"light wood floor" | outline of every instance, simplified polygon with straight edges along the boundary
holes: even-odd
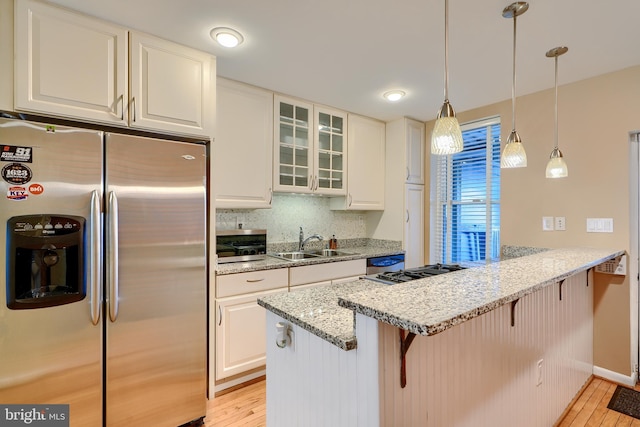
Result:
[[[229,392],[209,401],[205,427],[264,427],[266,423],[266,382],[262,380],[246,386]],[[640,427],[640,420],[639,420],[606,408],[616,388],[616,384],[598,378],[594,378],[567,412],[563,420],[558,423],[556,427],[583,427],[587,426],[628,427]],[[640,387],[636,386],[636,390],[640,390]]]

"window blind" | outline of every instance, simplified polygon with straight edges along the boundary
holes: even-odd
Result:
[[[499,258],[500,251],[500,118],[493,118],[461,125],[464,144],[464,151],[450,156],[431,156],[432,167],[431,186],[431,239],[430,262],[452,263]]]

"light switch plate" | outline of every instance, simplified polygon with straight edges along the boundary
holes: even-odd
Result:
[[[616,275],[626,275],[627,255],[622,255],[614,259],[606,261],[596,266],[595,271],[601,273]]]
[[[613,233],[613,218],[587,218],[586,225],[586,231],[596,233]]]
[[[542,217],[542,230],[545,231],[553,231],[554,229],[554,217]]]
[[[564,231],[566,230],[566,218],[564,217],[555,217],[555,230]]]

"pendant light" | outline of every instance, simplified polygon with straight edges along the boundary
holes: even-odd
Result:
[[[520,137],[516,130],[516,17],[527,11],[529,6],[527,2],[515,2],[505,8],[501,15],[506,18],[513,18],[513,69],[512,92],[512,130],[509,136],[501,157],[501,168],[514,168],[527,166],[527,158],[525,150]]]
[[[453,108],[449,102],[448,95],[448,0],[445,0],[445,74],[444,103],[438,113],[431,138],[431,154],[444,155],[457,153],[463,150],[463,142],[461,130]]]
[[[561,152],[558,147],[558,57],[568,51],[568,48],[562,46],[551,49],[546,53],[546,57],[554,58],[555,66],[555,125],[554,148],[551,153],[549,161],[546,167],[546,178],[563,178],[568,176],[568,168]]]

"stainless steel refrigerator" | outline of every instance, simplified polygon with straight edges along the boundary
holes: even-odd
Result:
[[[177,426],[199,420],[206,415],[207,268],[206,259],[206,143],[182,142],[58,126],[11,119],[0,119],[0,228],[0,404],[70,404],[70,426]]]

